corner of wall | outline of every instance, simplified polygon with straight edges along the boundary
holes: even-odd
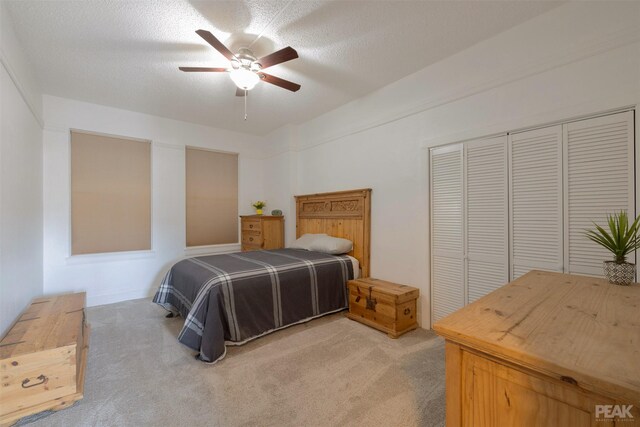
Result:
[[[287,246],[295,240],[295,201],[293,196],[297,193],[298,184],[297,179],[297,157],[298,125],[287,125],[272,132],[264,137],[264,144],[268,147],[263,162],[263,184],[264,196],[269,205],[270,209],[281,209],[285,217],[285,242]]]
[[[7,9],[6,2],[0,2],[0,62],[8,74],[41,128],[43,126],[42,111],[42,91],[38,81],[33,72],[33,68],[24,52],[23,48],[15,33],[14,24]]]
[[[31,67],[14,32],[12,23],[4,2],[0,2],[0,88],[1,96],[0,131],[0,257],[0,331],[3,335],[32,298],[43,294],[43,168],[42,97],[39,86],[31,73]]]

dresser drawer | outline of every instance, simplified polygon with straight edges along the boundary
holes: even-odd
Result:
[[[262,222],[259,220],[255,220],[243,219],[242,222],[242,230],[247,231],[262,231]]]
[[[259,245],[247,245],[243,244],[241,248],[241,251],[245,252],[246,251],[262,250],[263,248]]]
[[[597,412],[597,406],[624,404],[590,391],[586,393],[574,384],[530,371],[481,353],[470,352],[465,350],[461,351],[462,386],[464,391],[460,394],[462,401],[462,426],[497,426],[516,425],[523,426],[554,425],[611,427],[621,425],[637,425],[631,417],[618,422],[613,417],[608,419]],[[452,345],[447,341],[447,347]]]
[[[251,231],[247,231],[242,233],[242,244],[245,245],[254,245],[261,246],[263,242],[262,232]]]

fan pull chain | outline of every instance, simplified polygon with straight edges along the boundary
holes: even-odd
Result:
[[[248,92],[245,88],[244,105],[245,112],[244,117],[245,122],[247,119],[247,100]]]

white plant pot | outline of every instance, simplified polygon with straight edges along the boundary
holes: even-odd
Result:
[[[620,264],[613,261],[605,261],[603,264],[605,275],[609,282],[613,284],[626,286],[634,282],[636,268],[635,264],[626,262]]]

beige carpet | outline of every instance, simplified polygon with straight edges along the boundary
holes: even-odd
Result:
[[[165,310],[144,299],[91,308],[87,311],[92,330],[84,399],[68,409],[24,419],[19,423],[31,426],[376,426],[444,426],[444,360],[443,341],[431,332],[419,329],[394,340],[382,333],[345,318],[342,312],[277,332],[239,347],[229,347],[226,358],[215,365],[207,365],[193,359],[194,352],[178,343],[176,338],[183,318],[165,319]]]

